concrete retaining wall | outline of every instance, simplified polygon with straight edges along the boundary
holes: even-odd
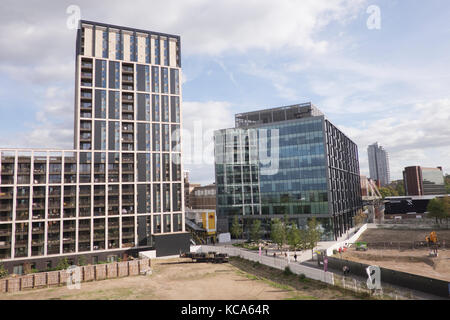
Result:
[[[385,283],[419,291],[443,297],[450,297],[450,282],[426,277],[390,269],[380,267],[381,275],[381,284]],[[332,269],[341,270],[345,264],[350,268],[351,274],[367,278],[366,268],[370,265],[332,257],[328,257],[328,267]]]
[[[100,280],[108,278],[115,278],[135,275],[139,275],[142,270],[147,270],[150,265],[150,259],[141,259],[131,261],[111,263],[107,264],[91,265],[79,267],[80,269],[81,282]],[[12,278],[0,279],[0,293],[6,293],[17,292],[23,290],[55,285],[63,285],[67,284],[69,273],[65,270],[59,271],[45,272],[26,275]]]

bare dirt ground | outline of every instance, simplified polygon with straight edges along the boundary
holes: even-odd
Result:
[[[126,299],[141,300],[147,299],[176,300],[231,300],[238,299],[245,300],[249,299],[253,300],[316,299],[357,299],[357,296],[337,288],[333,288],[311,280],[299,281],[293,287],[291,278],[289,285],[261,277],[272,273],[262,267],[259,275],[250,274],[252,267],[250,262],[240,261],[222,264],[200,263],[183,263],[186,259],[152,260],[153,274],[148,276],[136,276],[85,283],[81,283],[81,290],[74,289],[70,290],[65,286],[52,288],[36,289],[10,294],[0,294],[0,300],[14,300],[18,299],[45,300],[67,299],[72,300]],[[282,272],[277,270],[275,275],[281,276]]]
[[[421,241],[425,241],[425,237],[430,234],[430,230],[406,230],[400,229],[396,230],[390,229],[367,229],[361,236],[357,241],[376,242],[386,242],[390,241],[395,242],[406,242]],[[436,232],[439,241],[445,240],[446,243],[450,243],[450,230],[437,230]]]
[[[356,251],[353,247],[350,250],[342,254],[342,258],[362,263],[378,265],[382,267],[424,276],[443,280],[450,281],[450,250],[439,250],[438,257],[429,257],[429,250],[425,248],[412,250],[384,249],[370,249],[366,251]],[[395,242],[424,241],[425,237],[430,231],[416,230],[399,230],[377,229],[367,229],[357,241],[376,242],[387,242],[391,241]],[[450,241],[450,230],[445,230],[436,232],[439,240]]]

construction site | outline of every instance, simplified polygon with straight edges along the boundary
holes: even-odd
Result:
[[[372,265],[376,265],[386,268],[442,280],[450,281],[450,230],[439,230],[435,231],[436,239],[436,243],[427,240],[432,232],[429,230],[423,230],[403,229],[405,230],[373,228],[375,229],[367,229],[358,240],[358,244],[363,244],[368,250],[358,250],[358,245],[351,246],[349,249],[335,255],[339,258]],[[435,254],[435,249],[437,252],[437,257]]]

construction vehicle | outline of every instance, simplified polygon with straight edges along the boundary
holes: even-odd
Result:
[[[229,261],[229,259],[228,254],[217,253],[215,252],[202,253],[188,252],[189,253],[184,253],[180,254],[180,258],[188,258],[192,259],[192,262],[205,262],[220,263],[224,263]]]
[[[368,249],[367,242],[358,242],[354,243],[356,244],[356,251],[367,251]]]
[[[431,247],[432,251],[430,251],[430,256],[436,256],[437,258],[438,252],[438,242],[437,235],[435,231],[432,231],[429,235],[425,237],[425,239],[427,242],[429,247]]]

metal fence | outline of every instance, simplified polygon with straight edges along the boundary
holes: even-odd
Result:
[[[302,274],[307,278],[323,282],[335,286],[358,293],[364,293],[373,296],[381,295],[388,296],[395,299],[413,299],[415,298],[410,291],[405,292],[386,285],[384,285],[382,290],[375,291],[368,289],[366,282],[352,278],[342,276],[332,272],[326,272],[320,269],[310,267],[291,261],[290,263],[284,258],[267,256],[233,247],[219,246],[210,246],[202,245],[200,251],[205,253],[210,252],[226,253],[230,256],[236,256],[250,261],[257,262],[267,266],[281,270],[285,270],[288,265],[291,272],[298,275]]]
[[[312,279],[324,282],[333,285],[334,283],[333,273],[329,272],[325,272],[321,270],[309,267],[292,262],[290,263],[284,258],[267,256],[260,254],[251,252],[236,248],[231,247],[217,246],[202,246],[201,252],[208,252],[213,251],[222,253],[226,253],[230,256],[237,256],[247,260],[261,263],[270,267],[278,269],[283,270],[288,266],[293,273],[298,275],[302,274],[306,277]]]

